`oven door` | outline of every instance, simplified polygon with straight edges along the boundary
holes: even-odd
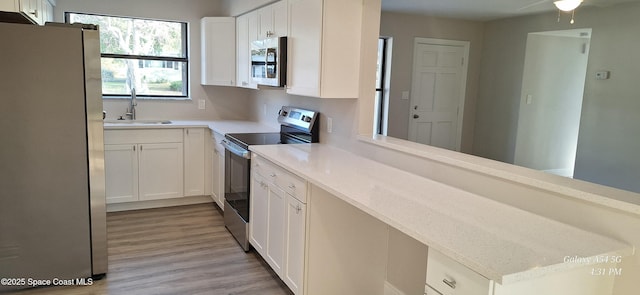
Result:
[[[250,181],[250,152],[240,147],[226,141],[221,142],[225,147],[225,200],[238,214],[245,222],[249,222],[249,203]]]

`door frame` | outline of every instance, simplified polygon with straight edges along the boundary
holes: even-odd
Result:
[[[415,98],[414,88],[416,68],[418,53],[417,48],[419,44],[437,45],[446,46],[454,46],[463,47],[464,52],[463,55],[460,89],[460,94],[458,108],[458,114],[457,123],[455,151],[460,151],[461,149],[462,134],[464,111],[464,107],[466,100],[466,86],[468,77],[468,70],[470,46],[470,41],[465,41],[442,39],[432,38],[414,37],[412,72],[411,93],[408,116],[410,120],[412,104]],[[411,123],[409,120],[409,125],[407,126],[410,130]]]

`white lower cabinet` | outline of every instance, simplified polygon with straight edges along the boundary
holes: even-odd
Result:
[[[286,242],[285,249],[285,259],[286,263],[282,277],[289,288],[296,294],[302,294],[302,287],[304,268],[304,254],[306,231],[306,205],[289,194],[287,199],[286,226],[287,229],[285,238]]]
[[[252,177],[249,231],[250,243],[295,294],[301,294],[303,290],[304,256],[306,236],[306,182],[300,178],[272,163],[265,160],[254,154],[252,161]]]
[[[262,257],[266,257],[267,239],[268,208],[269,194],[269,186],[259,174],[253,173],[251,182],[250,217],[249,227],[250,226],[249,234],[250,243],[254,248]]]
[[[225,149],[220,143],[224,136],[218,133],[213,132],[212,137],[213,145],[212,166],[211,170],[212,172],[211,177],[212,189],[212,198],[222,210],[224,210],[225,190],[225,183],[224,179],[225,171]]]
[[[157,144],[139,144],[139,200],[154,200],[183,197],[183,147],[182,143],[161,143]]]
[[[206,131],[205,128],[186,128],[184,131],[184,196],[200,196],[205,195],[205,135]]]
[[[184,197],[184,172],[183,129],[153,129],[151,130],[105,130],[105,167],[106,189],[106,200],[108,204]]]
[[[489,295],[491,281],[458,263],[433,249],[428,249],[426,285],[425,291],[430,287],[442,295]]]
[[[138,201],[138,156],[136,144],[105,144],[105,157],[106,203],[117,203]]]
[[[286,208],[286,195],[283,190],[270,183],[269,187],[267,233],[267,255],[265,258],[268,263],[277,274],[282,278],[283,270],[285,245],[285,234],[286,228],[285,221],[286,216],[285,212]]]
[[[593,295],[612,294],[615,276],[593,276],[593,269],[616,269],[616,263],[607,263],[577,266],[567,270],[559,270],[545,275],[503,285],[484,277],[452,259],[435,250],[429,248],[428,253],[425,294],[444,295],[525,295],[552,294],[575,295]]]

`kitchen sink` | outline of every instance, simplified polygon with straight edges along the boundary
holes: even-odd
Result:
[[[172,121],[168,120],[105,120],[104,123],[107,124],[147,124],[151,125],[156,124],[172,124]]]

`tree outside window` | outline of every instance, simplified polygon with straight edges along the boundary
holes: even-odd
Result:
[[[133,87],[140,98],[188,98],[188,92],[187,23],[100,15],[77,13],[66,13],[66,20],[70,23],[78,23],[95,24],[99,26],[100,36],[103,97],[129,96]]]

